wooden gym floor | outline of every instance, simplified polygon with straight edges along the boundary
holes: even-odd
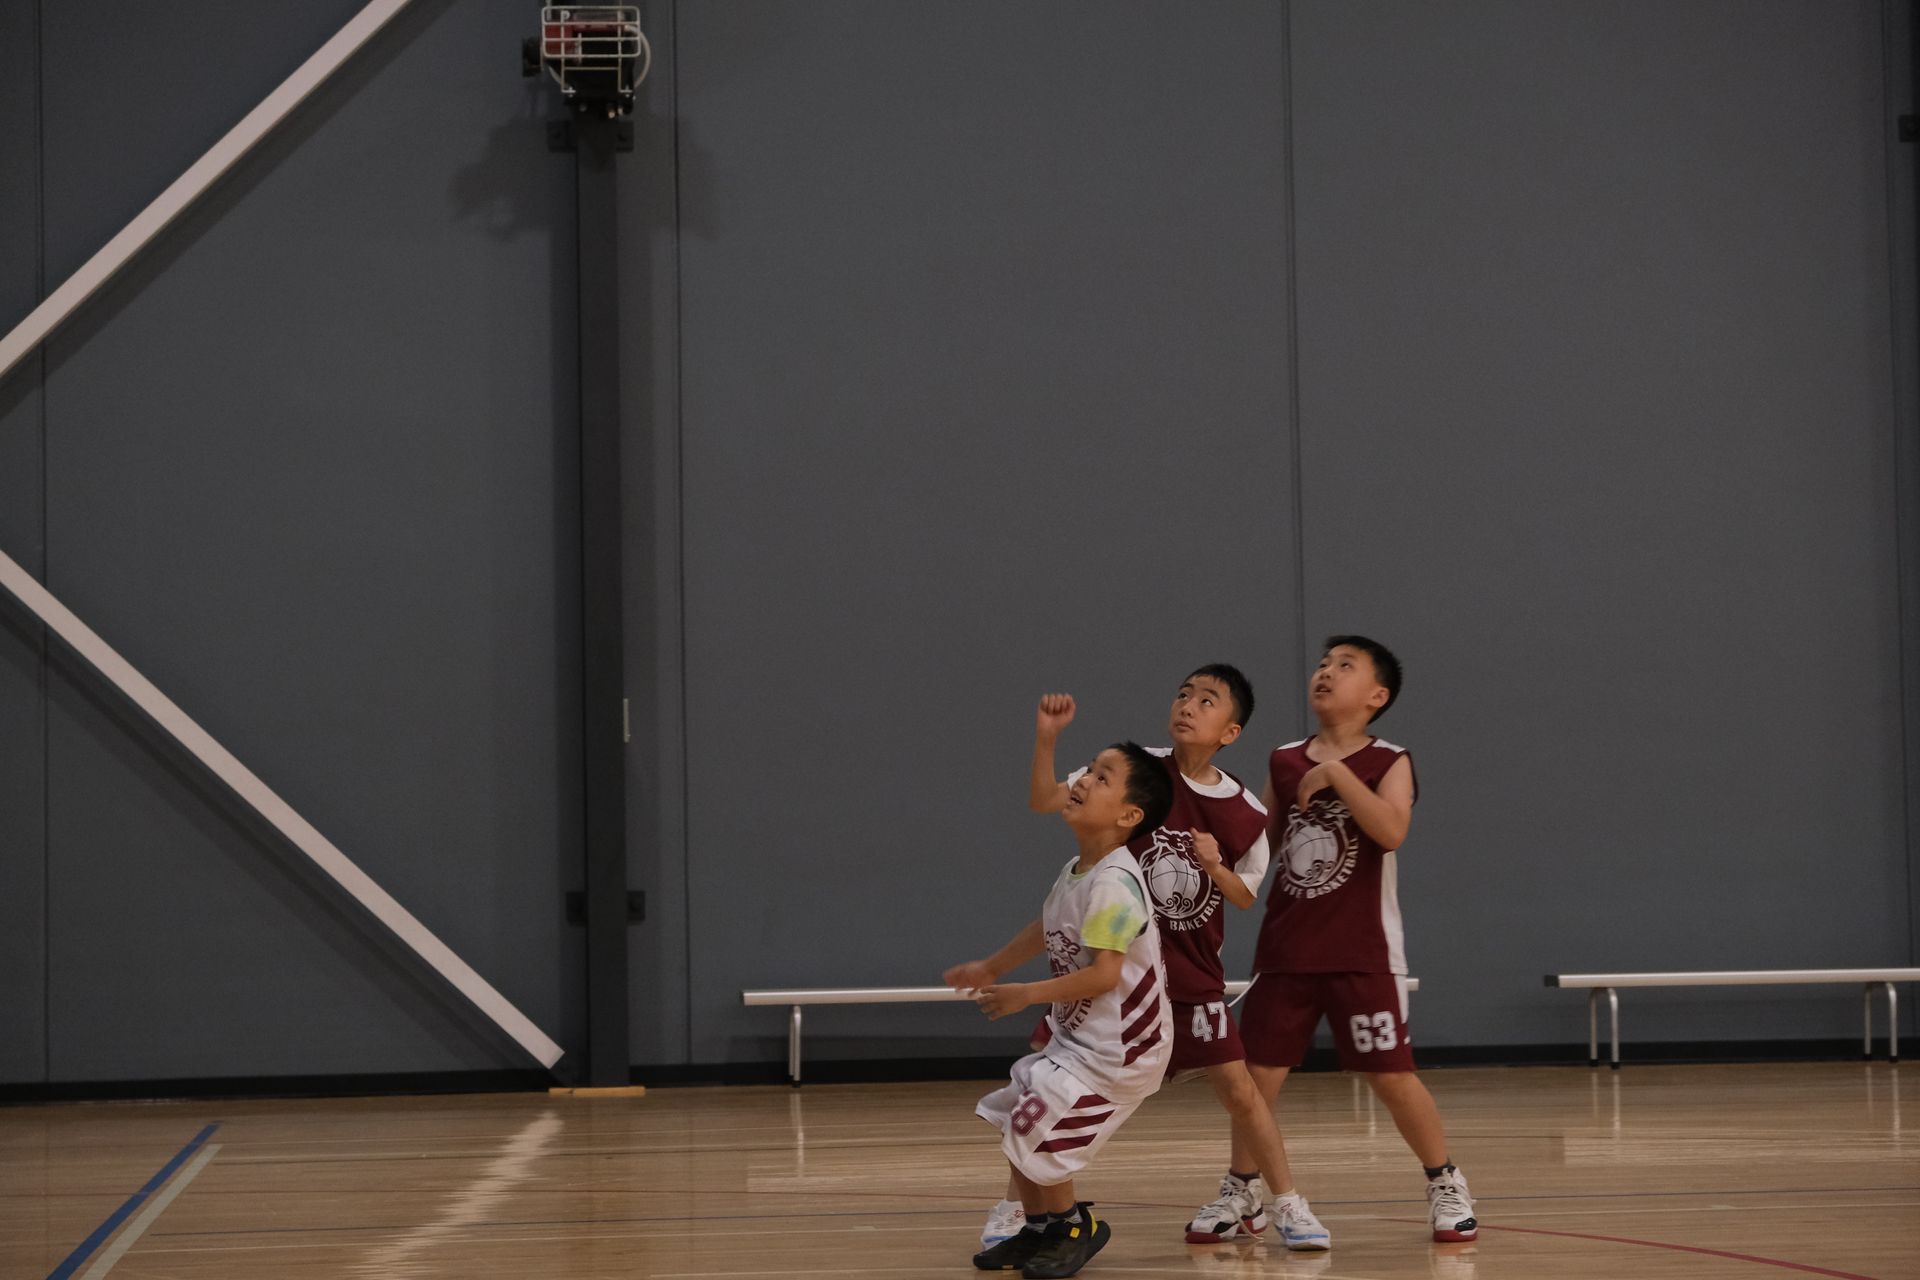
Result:
[[[31,1106],[0,1109],[0,1276],[126,1280],[301,1280],[308,1277],[606,1278],[967,1277],[982,1216],[1005,1182],[993,1132],[969,1112],[983,1083],[655,1090],[636,1100],[535,1095]],[[1474,1245],[1433,1246],[1426,1233],[1420,1175],[1386,1118],[1347,1077],[1313,1073],[1289,1082],[1280,1113],[1300,1181],[1335,1238],[1331,1254],[1294,1255],[1266,1242],[1187,1247],[1179,1230],[1194,1208],[1213,1196],[1224,1158],[1223,1122],[1204,1082],[1168,1088],[1140,1110],[1079,1185],[1109,1215],[1115,1238],[1086,1276],[1467,1280],[1781,1276],[1920,1278],[1920,1067],[1878,1063],[1691,1067],[1464,1069],[1427,1072],[1486,1224]]]

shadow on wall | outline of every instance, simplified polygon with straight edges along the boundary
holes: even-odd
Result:
[[[485,235],[507,242],[529,232],[551,234],[571,245],[572,235],[558,235],[552,207],[533,198],[532,191],[516,174],[536,158],[546,156],[550,150],[547,134],[548,121],[560,118],[553,95],[544,81],[528,80],[520,109],[514,117],[491,128],[483,154],[456,170],[449,194],[456,221],[475,224]]]

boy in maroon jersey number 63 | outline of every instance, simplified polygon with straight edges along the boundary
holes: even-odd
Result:
[[[1397,889],[1396,852],[1408,831],[1418,787],[1408,751],[1369,734],[1368,725],[1392,704],[1401,686],[1401,665],[1388,649],[1364,636],[1332,636],[1309,682],[1309,701],[1319,732],[1272,752],[1265,795],[1277,874],[1256,949],[1254,983],[1245,998],[1241,1028],[1253,1081],[1270,1104],[1292,1069],[1300,1064],[1323,1015],[1331,1025],[1340,1066],[1364,1075],[1426,1171],[1432,1239],[1442,1242],[1474,1240],[1478,1229],[1466,1181],[1451,1162],[1439,1110],[1415,1070],[1407,1026],[1406,963]],[[1251,1134],[1234,1125],[1233,1167],[1252,1157]]]

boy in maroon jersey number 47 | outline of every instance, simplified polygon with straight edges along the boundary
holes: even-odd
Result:
[[[1265,796],[1278,873],[1257,944],[1254,983],[1245,999],[1242,1030],[1253,1081],[1270,1104],[1292,1069],[1300,1064],[1323,1015],[1331,1024],[1340,1067],[1365,1076],[1426,1172],[1432,1239],[1443,1242],[1474,1240],[1478,1229],[1466,1181],[1451,1162],[1439,1109],[1415,1071],[1407,1027],[1406,964],[1398,898],[1396,851],[1406,837],[1418,788],[1408,751],[1371,735],[1367,726],[1393,703],[1402,683],[1399,662],[1385,647],[1363,636],[1333,636],[1309,682],[1309,701],[1319,732],[1272,752]],[[1252,1135],[1236,1123],[1233,1136],[1233,1167],[1253,1157]]]

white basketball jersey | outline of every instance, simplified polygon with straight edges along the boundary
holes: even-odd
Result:
[[[1088,874],[1075,875],[1076,858],[1067,862],[1046,900],[1042,917],[1047,953],[1054,977],[1089,967],[1096,951],[1082,939],[1083,924],[1107,902],[1120,901],[1119,894],[1139,903],[1139,929],[1123,952],[1121,979],[1112,990],[1090,999],[1052,1005],[1047,1020],[1053,1037],[1045,1051],[1086,1083],[1115,1101],[1146,1096],[1159,1087],[1171,1047],[1171,1017],[1159,940],[1142,871],[1134,855],[1123,846],[1106,855]]]

